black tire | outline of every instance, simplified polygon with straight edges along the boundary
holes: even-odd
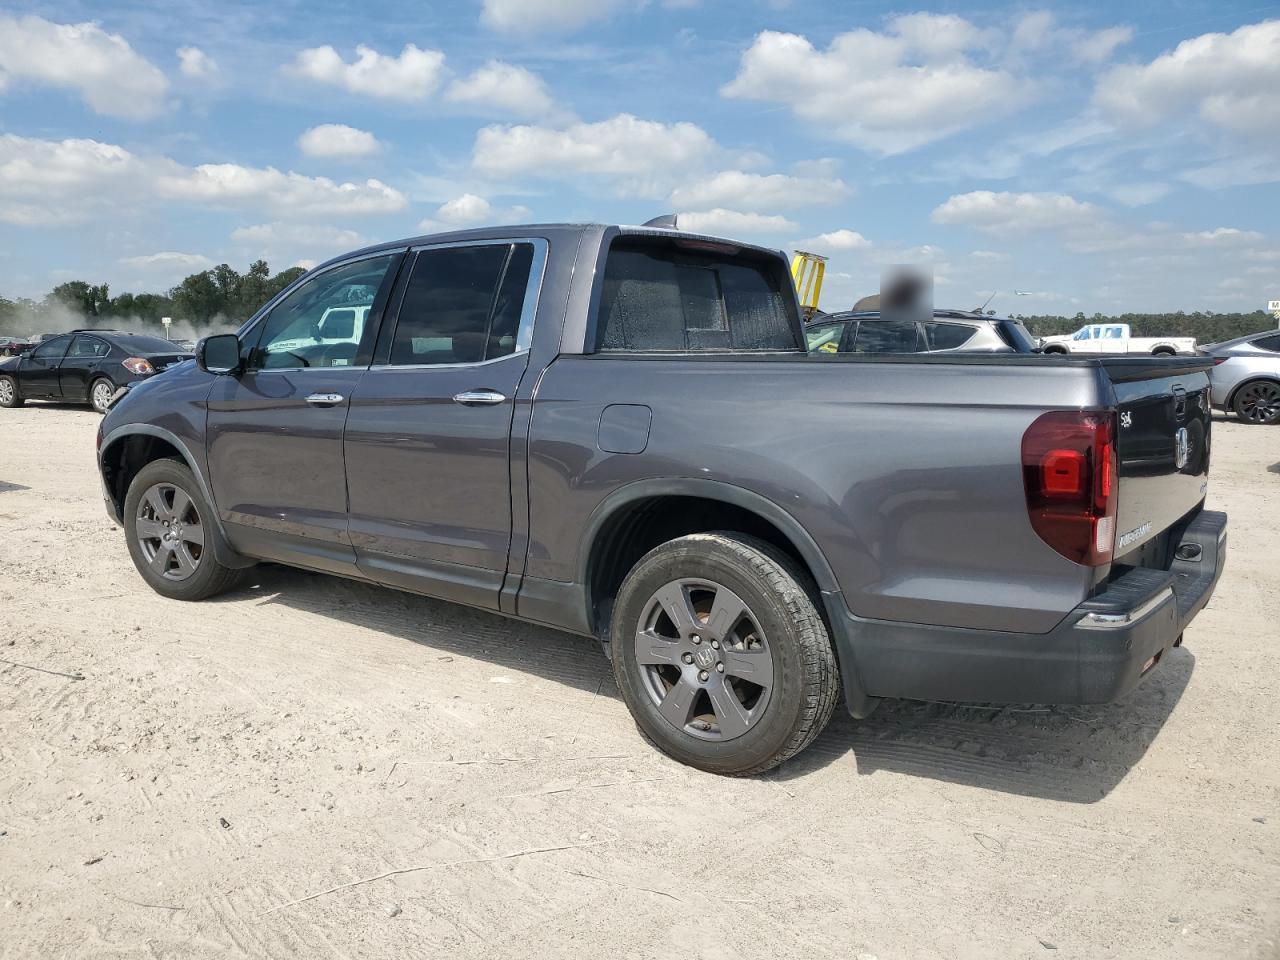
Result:
[[[90,404],[97,412],[105,414],[107,410],[107,405],[117,389],[113,382],[108,377],[97,377],[90,384],[88,394]]]
[[[1043,349],[1042,353],[1046,355],[1064,355],[1070,352],[1066,349],[1061,347],[1051,346]]]
[[[218,535],[214,512],[187,466],[173,459],[161,459],[144,466],[130,484],[125,500],[123,520],[130,555],[139,573],[152,589],[168,598],[186,601],[202,600],[230,589],[241,580],[244,570],[228,568],[217,561],[212,543]],[[196,536],[197,530],[201,541],[197,551],[195,541],[186,538]],[[165,508],[156,510],[157,499]]]
[[[804,585],[809,579],[790,558],[760,539],[733,532],[691,534],[662,544],[645,555],[627,575],[617,595],[611,624],[612,658],[616,681],[641,733],[660,750],[680,762],[712,773],[740,776],[758,774],[779,765],[809,745],[829,721],[840,692],[839,672],[824,622]],[[662,712],[677,687],[696,690],[684,715],[692,718],[679,727]],[[693,615],[685,641],[673,618],[662,619],[668,607],[658,595],[679,596]],[[757,688],[730,660],[743,664],[750,658],[768,655],[768,688]],[[738,620],[711,615],[721,595],[716,590],[727,590],[728,603],[746,606]],[[717,708],[727,687],[742,715],[728,724],[720,719],[727,712]],[[698,660],[711,652],[713,619],[724,627],[716,659]],[[654,661],[655,654],[676,660]],[[692,640],[695,633],[706,633],[702,640]],[[709,709],[696,714],[700,702]],[[641,648],[649,663],[640,663]]]
[[[1236,389],[1231,406],[1234,413],[1244,423],[1264,425],[1273,425],[1280,424],[1280,383],[1268,380],[1252,380],[1246,382]]]
[[[1173,349],[1168,347],[1158,347],[1152,350],[1152,356],[1175,356],[1177,352]]]
[[[15,408],[23,406],[25,402],[19,390],[16,378],[8,375],[0,375],[0,396],[0,407],[7,408]]]

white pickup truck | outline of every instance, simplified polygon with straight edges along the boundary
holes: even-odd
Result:
[[[1131,337],[1130,325],[1121,323],[1088,324],[1071,334],[1048,336],[1039,338],[1043,353],[1135,353],[1156,355],[1195,354],[1197,349],[1195,338],[1183,337]]]

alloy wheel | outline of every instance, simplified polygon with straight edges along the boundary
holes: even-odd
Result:
[[[175,484],[162,482],[151,486],[140,500],[135,521],[135,533],[145,561],[155,574],[172,581],[186,580],[196,572],[204,553],[205,533],[200,516],[191,497]]]
[[[703,740],[728,741],[744,735],[763,718],[776,677],[772,652],[759,620],[740,597],[723,585],[703,579],[679,579],[660,587],[645,605],[634,640],[634,652],[643,674],[643,688],[660,715],[675,728]]]
[[[7,378],[0,378],[0,404],[11,404],[15,395],[13,382]]]
[[[91,397],[91,401],[94,408],[100,411],[105,411],[115,391],[111,384],[103,380],[99,380],[93,385]]]
[[[1252,384],[1244,388],[1240,396],[1239,409],[1242,416],[1249,421],[1257,423],[1270,423],[1280,419],[1280,386],[1266,382]]]

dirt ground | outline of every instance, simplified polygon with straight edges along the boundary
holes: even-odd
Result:
[[[1177,648],[1126,701],[1105,707],[966,707],[890,700],[867,722],[838,718],[812,748],[771,775],[742,781],[707,776],[664,759],[638,737],[594,643],[447,604],[323,576],[266,566],[238,593],[193,606],[162,599],[143,585],[101,503],[92,452],[98,416],[75,408],[35,405],[0,413],[0,957],[356,957],[879,958],[1274,958],[1280,955],[1280,589],[1280,430],[1217,422],[1210,504],[1231,513],[1230,558],[1216,596]]]

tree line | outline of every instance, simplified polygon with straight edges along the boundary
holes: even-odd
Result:
[[[1193,337],[1203,344],[1227,340],[1280,326],[1275,317],[1261,309],[1248,313],[1222,313],[1206,312],[1128,313],[1117,315],[1104,315],[1097,313],[1090,317],[1081,312],[1072,317],[1045,315],[1015,315],[1035,336],[1044,336],[1070,334],[1087,324],[1108,323],[1129,323],[1133,335],[1144,337]]]
[[[266,260],[255,260],[243,274],[225,263],[191,275],[164,293],[124,293],[111,297],[108,285],[75,280],[59,284],[41,300],[0,298],[0,332],[19,337],[58,332],[70,326],[108,325],[112,321],[127,323],[133,328],[152,328],[162,332],[161,317],[170,317],[178,324],[198,329],[217,325],[238,324],[305,272],[302,267],[292,267],[273,275]]]

